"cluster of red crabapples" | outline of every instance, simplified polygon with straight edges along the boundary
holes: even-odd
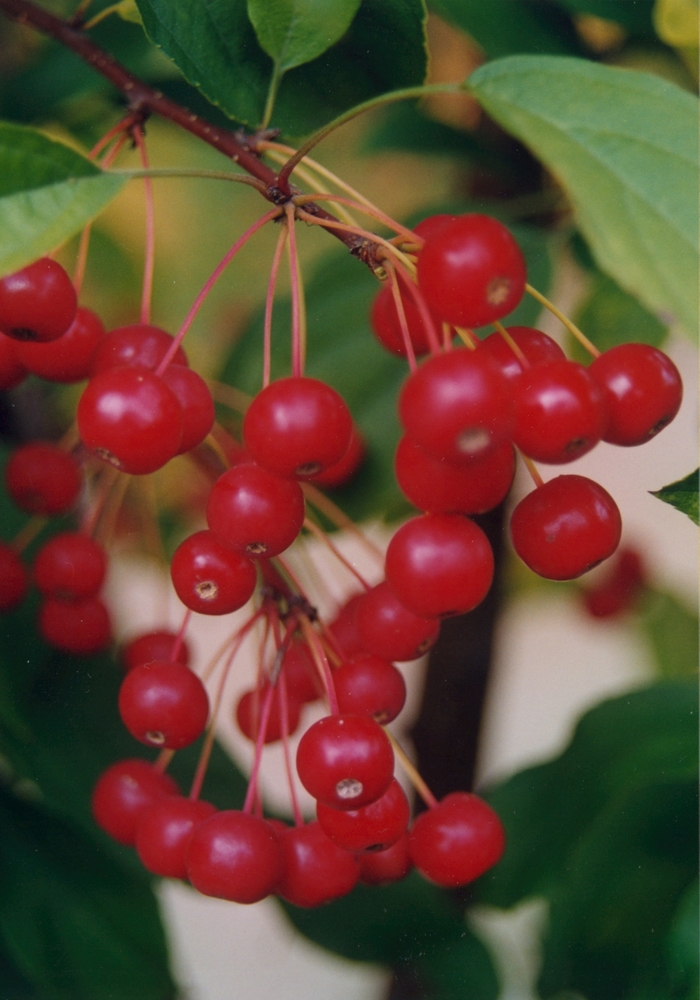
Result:
[[[493,866],[504,849],[503,829],[490,807],[475,795],[456,791],[439,803],[423,788],[429,809],[410,824],[409,800],[394,777],[394,745],[383,727],[400,713],[405,697],[404,681],[393,662],[414,659],[435,642],[442,618],[475,609],[491,587],[494,559],[488,540],[472,518],[502,503],[513,481],[516,449],[531,463],[566,465],[602,441],[624,446],[643,444],[677,414],[683,390],[677,370],[663,353],[643,344],[625,344],[598,355],[588,368],[567,359],[555,341],[536,329],[499,325],[521,300],[526,286],[525,263],[509,231],[491,217],[473,215],[426,218],[415,230],[416,282],[399,272],[378,291],[370,321],[379,342],[412,363],[397,406],[405,433],[394,457],[396,477],[404,496],[421,512],[397,530],[386,552],[384,581],[351,599],[333,623],[323,625],[303,596],[294,591],[280,559],[307,524],[305,484],[336,485],[357,464],[362,451],[349,409],[334,388],[298,373],[266,385],[245,410],[241,445],[228,448],[229,467],[213,482],[206,506],[207,527],[182,541],[171,562],[172,586],[188,610],[212,616],[238,611],[258,592],[259,607],[243,630],[262,620],[275,655],[262,657],[258,685],[238,702],[238,726],[256,745],[256,760],[244,809],[221,811],[200,800],[201,774],[186,799],[163,770],[169,755],[212,731],[209,698],[203,682],[189,667],[183,634],[150,633],[126,647],[118,710],[134,738],[165,753],[154,766],[138,759],[116,763],[98,780],[92,806],[98,824],[121,843],[134,844],[145,866],[155,874],[189,879],[200,892],[248,904],[275,892],[296,905],[314,906],[348,892],[359,878],[371,883],[402,878],[413,865],[440,886],[462,886]],[[159,328],[141,323],[104,332],[96,316],[78,307],[69,277],[48,258],[0,281],[0,386],[9,387],[30,373],[58,381],[89,380],[78,405],[77,424],[84,455],[136,476],[154,472],[175,456],[198,450],[214,427],[214,406],[207,384],[191,369],[179,343]],[[622,525],[616,503],[600,485],[580,475],[562,475],[537,485],[513,510],[510,527],[514,549],[531,569],[552,580],[574,579],[616,552]],[[103,548],[89,536],[96,518],[87,517],[82,531],[57,535],[39,551],[33,574],[44,598],[39,627],[49,642],[71,653],[94,652],[109,640],[109,618],[98,596],[107,564]],[[302,734],[295,761],[298,778],[317,803],[317,821],[292,826],[263,818],[255,785],[262,747],[294,733],[304,704],[324,696],[331,711]],[[79,466],[74,456],[42,443],[18,449],[7,467],[7,491],[25,511],[46,515],[66,511],[81,489]],[[21,562],[10,546],[1,547],[0,605],[10,608],[27,582]],[[54,496],[70,473],[47,472],[50,458],[28,456],[33,447],[64,461],[75,479],[57,507]],[[103,626],[87,625],[87,606],[103,608]],[[470,331],[490,324],[498,330],[479,341]],[[53,606],[60,625],[47,625]],[[467,346],[454,348],[455,332]]]

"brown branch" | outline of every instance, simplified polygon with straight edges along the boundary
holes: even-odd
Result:
[[[280,189],[276,173],[255,154],[255,136],[247,136],[241,129],[235,132],[214,125],[163,95],[130,72],[84,33],[80,26],[58,18],[27,0],[0,0],[0,8],[10,19],[33,28],[51,37],[75,53],[124,95],[130,110],[144,119],[153,114],[171,121],[216,149],[264,185],[264,197],[276,205],[289,199]],[[353,254],[368,264],[373,265],[374,245],[366,239],[350,233],[336,231],[332,234],[344,243]],[[334,221],[338,221],[318,205],[308,203],[304,209],[319,218]]]

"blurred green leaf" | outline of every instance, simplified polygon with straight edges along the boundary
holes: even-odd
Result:
[[[168,972],[167,951],[156,902],[147,878],[130,875],[76,827],[61,820],[45,808],[22,802],[0,789],[0,932],[7,948],[23,974],[49,1000],[168,1000],[174,996],[174,985]]]
[[[462,911],[450,894],[428,883],[414,871],[403,881],[381,888],[359,885],[350,895],[315,910],[307,910],[282,904],[294,925],[307,937],[331,951],[351,959],[381,963],[411,969],[417,981],[423,983],[427,992],[419,994],[434,1000],[450,1000],[463,995],[488,1000],[497,996],[498,987],[492,964],[484,946],[467,928]]]
[[[385,91],[424,82],[426,63],[424,32],[425,10],[420,0],[363,0],[348,32],[322,56],[284,75],[271,124],[291,135],[299,135],[317,128],[347,109]],[[170,56],[188,80],[232,118],[254,128],[261,122],[272,71],[271,61],[259,45],[248,16],[246,0],[231,0],[226,4],[207,3],[204,8],[197,0],[181,0],[177,5],[165,0],[137,0],[147,33]]]
[[[649,74],[553,56],[515,56],[482,66],[469,79],[470,90],[499,124],[529,146],[562,183],[576,208],[578,223],[600,267],[654,312],[664,311],[675,315],[691,336],[697,332],[698,284],[697,221],[697,99],[674,85]]]
[[[280,73],[315,59],[339,40],[349,27],[362,0],[334,0],[320,4],[310,0],[247,0],[248,15],[255,29],[257,38],[262,48],[273,60]]]
[[[668,485],[657,491],[650,491],[655,496],[684,513],[697,524],[699,523],[698,491],[700,470],[696,470],[683,479]]]
[[[652,13],[655,0],[593,0],[558,0],[559,4],[575,14],[587,14],[618,23],[633,33],[647,37],[654,37],[654,30],[652,20]]]
[[[697,769],[697,684],[693,679],[662,682],[602,703],[584,715],[577,725],[571,744],[556,760],[524,770],[490,791],[487,797],[504,822],[509,840],[503,860],[480,884],[479,901],[507,908],[532,895],[550,895],[567,876],[571,855],[598,815],[604,813],[619,796],[625,797],[636,789],[672,781],[682,784],[693,779]]]
[[[386,352],[371,334],[368,311],[380,285],[367,268],[350,255],[334,253],[316,270],[306,288],[308,333],[306,374],[328,382],[344,397],[367,444],[367,459],[351,483],[333,493],[345,512],[358,521],[377,516],[389,520],[405,515],[410,508],[397,487],[393,473],[393,457],[401,433],[396,412],[397,394],[409,371],[406,362]],[[263,314],[261,310],[235,345],[220,375],[221,380],[254,395],[261,389],[262,372]],[[548,289],[551,270],[547,238],[541,231],[525,226],[511,227],[525,255],[531,280],[541,288]],[[272,379],[290,374],[291,311],[288,299],[276,303],[273,318]],[[541,308],[528,296],[505,322],[532,323]],[[454,206],[439,210],[457,211]]]
[[[658,347],[663,343],[667,333],[665,325],[641,305],[633,296],[626,292],[609,276],[598,271],[593,278],[589,294],[574,316],[574,320],[601,352],[622,343],[633,342],[649,344]],[[590,355],[571,337],[567,355],[585,363],[589,363]]]
[[[579,54],[580,46],[569,17],[553,4],[530,3],[526,0],[472,0],[437,0],[431,5],[443,17],[468,33],[484,50],[491,59],[523,52],[563,54]]]
[[[690,885],[681,898],[673,918],[666,942],[666,952],[675,995],[690,998],[698,997],[699,951],[698,945],[700,939],[699,916],[700,902],[697,878],[694,883]]]
[[[105,207],[125,184],[125,179],[103,173],[87,159],[61,143],[52,140],[36,130],[8,123],[0,123],[0,274],[11,273],[54,249],[81,229]]]
[[[671,594],[661,592],[649,591],[645,593],[639,608],[640,623],[652,646],[660,673],[663,677],[670,678],[695,676],[698,669],[698,615],[684,606]]]

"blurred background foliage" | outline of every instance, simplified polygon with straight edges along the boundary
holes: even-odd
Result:
[[[359,889],[320,911],[285,910],[303,934],[340,955],[393,968],[392,1000],[489,1000],[498,996],[500,972],[469,915],[486,906],[508,909],[532,897],[546,900],[540,996],[600,1000],[694,1000],[697,996],[697,615],[651,582],[630,614],[658,667],[648,688],[604,703],[584,715],[567,750],[552,762],[525,770],[487,792],[506,825],[509,845],[504,861],[465,894],[441,891],[415,876],[384,890]],[[115,710],[120,673],[113,656],[80,660],[48,651],[33,627],[35,599],[0,625],[0,996],[8,1000],[161,1000],[178,995],[150,880],[129,852],[106,840],[89,819],[89,790],[106,764],[135,752]],[[576,319],[601,349],[632,339],[663,346],[671,318],[644,305],[595,262],[565,188],[526,147],[497,125],[471,94],[435,96],[378,110],[345,126],[325,140],[319,159],[394,217],[410,223],[434,211],[489,211],[511,225],[527,257],[532,284],[546,292],[563,278],[577,289]],[[460,81],[484,63],[518,54],[551,55],[650,72],[691,93],[697,84],[697,1],[680,0],[435,0],[427,18],[420,0],[363,0],[350,28],[329,51],[284,74],[270,123],[295,140],[360,100],[393,88],[422,82]],[[309,374],[327,379],[344,394],[368,442],[368,457],[357,479],[333,496],[352,517],[394,519],[409,513],[390,472],[398,434],[394,400],[406,366],[376,347],[366,318],[377,281],[323,233],[311,228],[298,239],[309,304]],[[218,124],[259,124],[273,62],[259,46],[243,0],[219,7],[223,22],[199,33],[195,0],[138,0],[96,25],[91,36],[146,81]],[[73,54],[25,28],[0,19],[0,116],[88,149],[124,110],[119,96]],[[258,193],[199,178],[155,181],[157,244],[153,315],[163,328],[176,330],[195,295],[230,244],[262,211]],[[203,374],[251,394],[259,388],[261,310],[276,233],[265,230],[244,250],[208,299],[187,339],[191,363]],[[143,190],[134,183],[121,192],[95,223],[83,300],[113,327],[138,315],[143,241]],[[79,388],[58,389],[31,379],[1,403],[5,438],[57,437],[70,423]],[[221,155],[166,122],[150,120],[147,141],[153,166],[221,169]],[[172,540],[191,521],[193,488],[179,460],[156,478],[165,535]],[[216,751],[203,795],[222,807],[241,805],[245,779],[221,749]],[[275,317],[273,375],[288,367],[289,303],[283,274]],[[504,602],[532,588],[553,588],[519,567],[507,567]],[[3,495],[0,506],[3,539],[12,538],[24,521]],[[198,750],[197,746],[177,755],[172,771],[185,788]],[[514,321],[534,324],[538,311],[527,301]],[[219,418],[235,432],[239,417],[222,405]],[[234,56],[240,59],[241,80],[232,88],[228,76]],[[69,17],[75,4],[56,0],[45,6]],[[119,543],[128,549],[137,532],[126,524]],[[72,267],[77,239],[60,252]],[[108,0],[94,0],[90,17],[108,7]],[[132,150],[119,163],[138,165]],[[63,523],[44,529],[35,546]]]

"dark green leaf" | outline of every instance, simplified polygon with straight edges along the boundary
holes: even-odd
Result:
[[[385,91],[422,82],[425,74],[424,9],[420,0],[363,0],[349,32],[322,56],[286,74],[280,88],[272,123],[287,134],[299,135],[319,127],[347,109]],[[273,65],[261,48],[247,14],[246,0],[230,0],[226,3],[181,0],[175,5],[168,0],[137,0],[147,33],[170,56],[189,81],[232,118],[253,127],[261,121]]]
[[[551,4],[532,3],[527,0],[490,0],[486,3],[481,0],[438,0],[434,5],[438,13],[471,35],[491,59],[523,52],[563,54],[577,54],[581,49],[568,16]]]
[[[689,610],[672,595],[667,593],[649,591],[644,596],[639,608],[640,624],[645,631],[652,646],[660,674],[666,678],[695,676],[698,668],[698,617],[697,612]]]
[[[36,130],[8,123],[0,123],[0,274],[11,273],[59,246],[99,213],[122,188],[126,180],[102,172],[87,159],[61,143],[52,140]]]
[[[566,876],[553,894],[539,990],[545,998],[564,990],[578,991],[590,1000],[617,1000],[624,996],[661,997],[669,985],[665,940],[680,898],[697,871],[697,778],[686,781],[652,781],[646,786],[632,788],[608,803],[569,853]]]
[[[499,865],[481,881],[480,900],[508,908],[530,895],[551,895],[567,876],[573,852],[600,815],[638,789],[664,783],[693,781],[697,770],[697,684],[693,681],[660,682],[646,689],[602,703],[581,718],[569,747],[555,761],[521,772],[491,791],[488,798],[504,822],[508,837],[506,853]]]
[[[359,7],[360,0],[334,0],[320,4],[310,0],[247,0],[248,13],[262,49],[272,58],[281,73],[315,59],[339,40],[349,27]]]
[[[320,909],[304,910],[283,904],[290,919],[303,934],[327,949],[351,959],[383,963],[402,968],[410,968],[417,981],[422,983],[430,1000],[448,1000],[463,995],[488,1000],[497,996],[498,988],[491,961],[484,947],[468,930],[461,910],[448,893],[430,884],[415,872],[401,882],[378,889],[359,885],[351,894]]]
[[[699,523],[698,496],[699,469],[683,479],[668,485],[657,491],[651,491],[653,495],[684,513],[697,524]]]
[[[146,878],[131,876],[78,829],[40,807],[26,804],[1,790],[0,797],[0,928],[6,946],[23,974],[48,998],[59,1000],[169,1000],[175,993],[168,969],[166,948],[156,902]]]
[[[604,351],[619,344],[633,341],[659,346],[663,343],[668,330],[662,322],[644,308],[633,296],[626,292],[609,276],[596,272],[592,279],[589,295],[573,318],[600,351]],[[566,354],[581,362],[589,363],[590,356],[572,336]]]
[[[579,225],[600,267],[654,312],[670,312],[693,335],[697,329],[698,294],[697,213],[697,101],[692,95],[653,75],[554,56],[516,56],[483,66],[470,77],[470,89],[486,109],[503,127],[530,147],[566,188],[575,208]]]
[[[672,921],[666,943],[666,950],[670,973],[678,995],[698,996],[699,950],[698,946],[700,937],[699,920],[699,911],[700,905],[698,883],[697,879],[690,885],[681,898]],[[688,991],[681,995],[679,987]]]
[[[368,318],[372,299],[379,289],[378,283],[366,267],[349,255],[332,254],[313,276],[307,286],[308,358],[306,374],[328,382],[339,391],[348,404],[367,444],[367,458],[359,473],[348,486],[337,492],[338,501],[346,512],[357,521],[377,516],[391,520],[406,513],[409,507],[399,491],[393,476],[393,457],[400,434],[396,405],[398,391],[408,372],[406,363],[383,350],[370,332]],[[221,379],[251,394],[257,393],[261,386],[262,371],[263,315],[259,313],[236,344],[221,374]],[[529,227],[512,228],[526,256],[531,280],[543,288],[549,287],[550,261],[546,239],[541,232]],[[287,300],[276,305],[273,317],[273,379],[287,375],[290,369],[290,307]],[[507,321],[524,323],[533,322],[541,307],[527,297]]]

